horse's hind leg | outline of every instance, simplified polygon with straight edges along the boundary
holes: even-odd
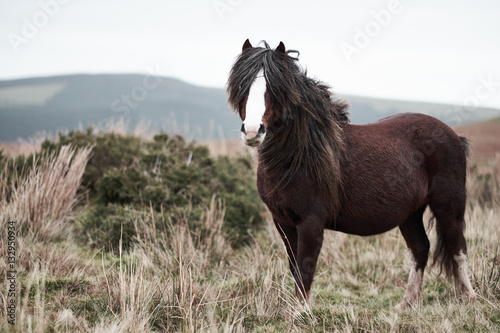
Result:
[[[437,235],[437,243],[434,255],[434,264],[439,264],[441,268],[449,278],[454,278],[457,291],[462,293],[463,296],[470,299],[475,299],[475,295],[467,271],[467,250],[466,241],[464,236],[465,226],[464,216],[465,206],[465,196],[463,200],[454,200],[452,204],[443,205],[443,202],[434,198],[430,203],[431,209],[437,221],[436,225]]]
[[[423,216],[426,206],[424,205],[416,211],[399,227],[413,258],[413,265],[410,271],[408,282],[405,294],[401,302],[399,303],[398,308],[403,310],[416,306],[420,303],[424,270],[427,264],[430,245],[423,223]]]

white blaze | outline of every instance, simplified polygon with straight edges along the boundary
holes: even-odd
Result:
[[[246,132],[255,131],[256,133],[259,129],[265,112],[265,100],[264,96],[266,91],[266,83],[265,78],[263,74],[263,69],[257,75],[250,89],[249,95],[247,100],[245,120],[243,122]]]

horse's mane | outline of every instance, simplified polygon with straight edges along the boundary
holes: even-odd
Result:
[[[227,86],[229,104],[236,110],[240,110],[245,102],[252,84],[258,73],[263,69],[271,104],[272,112],[277,119],[267,129],[266,138],[259,149],[259,157],[268,174],[277,182],[275,190],[281,189],[289,184],[298,176],[304,176],[315,181],[317,188],[331,198],[328,209],[335,214],[338,210],[341,181],[339,162],[340,155],[343,151],[342,128],[349,123],[348,112],[349,104],[335,97],[329,86],[317,80],[308,77],[306,72],[297,63],[297,58],[289,55],[298,51],[289,50],[285,53],[271,49],[265,41],[263,47],[256,47],[248,49],[239,56],[231,70]]]
[[[307,71],[303,71],[297,62],[299,52],[295,50],[289,50],[284,54],[270,48],[267,42],[263,41],[264,47],[254,47],[243,52],[237,59],[231,70],[227,84],[227,90],[229,97],[228,102],[235,111],[239,110],[242,106],[259,71],[263,68],[268,89],[272,99],[280,105],[284,105],[288,103],[288,99],[292,98],[292,102],[296,104],[300,103],[301,98],[307,94],[316,93],[315,99],[320,100],[324,103],[323,108],[318,112],[332,112],[337,121],[342,122],[349,122],[348,115],[349,104],[344,101],[337,98],[330,90],[329,86],[319,81],[307,77]],[[303,85],[294,80],[290,80],[294,77],[303,79],[310,84]],[[295,57],[290,56],[294,53],[298,55]]]

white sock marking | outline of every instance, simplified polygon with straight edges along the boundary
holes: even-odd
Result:
[[[409,274],[408,283],[404,299],[405,297],[413,306],[420,298],[422,288],[423,278],[423,270],[421,269],[415,270],[415,267],[412,267]]]
[[[453,257],[456,262],[458,266],[458,281],[455,282],[459,290],[464,293],[467,297],[475,298],[475,292],[474,292],[468,275],[467,268],[467,258],[466,254],[460,251],[459,255]]]
[[[423,269],[416,269],[417,264],[413,258],[412,263],[412,267],[410,271],[407,285],[404,297],[398,306],[398,308],[403,309],[408,309],[419,304],[421,295],[423,279]]]

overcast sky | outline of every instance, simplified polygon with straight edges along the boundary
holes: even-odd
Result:
[[[99,0],[50,0],[28,1],[1,0],[0,8],[0,80],[28,77],[80,73],[155,73],[159,75],[173,76],[193,84],[224,88],[231,65],[247,37],[255,46],[261,40],[267,40],[274,48],[282,40],[287,48],[300,50],[300,62],[310,75],[326,82],[338,93],[458,104],[473,104],[500,108],[500,0],[469,1],[445,0],[356,1],[338,0],[334,1],[196,0]]]

